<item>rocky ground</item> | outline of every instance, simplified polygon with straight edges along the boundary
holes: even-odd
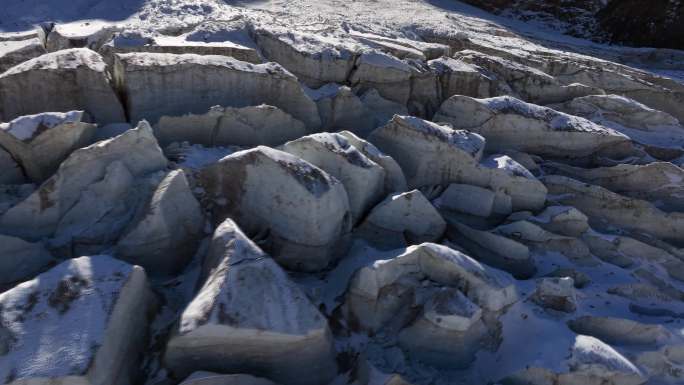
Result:
[[[603,385],[676,384],[684,382],[684,51],[600,45],[495,16],[456,1],[312,1],[226,2],[210,0],[82,1],[61,8],[36,1],[9,1],[0,15],[0,103],[0,347],[0,381],[5,384],[96,385],[402,385],[490,384],[513,385]]]

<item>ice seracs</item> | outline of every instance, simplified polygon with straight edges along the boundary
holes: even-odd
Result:
[[[347,193],[353,223],[358,222],[370,208],[381,200],[384,194],[386,173],[382,167],[370,159],[353,145],[343,135],[332,133],[320,133],[307,136],[285,143],[282,147],[284,151],[311,163],[341,181]]]
[[[618,226],[625,229],[648,234],[660,239],[677,243],[684,241],[684,214],[677,212],[668,213],[659,209],[649,202],[624,196],[595,185],[588,184],[566,177],[555,175],[550,175],[542,178],[550,193],[556,196],[556,200],[563,205],[571,205],[582,211],[597,228],[606,228],[611,226]]]
[[[194,373],[184,380],[180,385],[275,385],[277,384],[266,379],[245,374],[223,374],[201,371],[199,371]]]
[[[368,140],[396,160],[403,170],[410,188],[455,183],[467,184],[489,188],[511,196],[513,210],[538,209],[543,206],[546,195],[546,189],[529,171],[506,155],[493,155],[483,160],[482,156],[485,149],[485,139],[478,134],[463,130],[454,130],[447,126],[441,125],[411,116],[395,116],[388,124],[373,131]]]
[[[6,234],[19,236],[28,240],[38,240],[45,237],[51,238],[59,245],[82,245],[87,248],[98,245],[103,246],[115,240],[135,213],[136,206],[145,201],[145,183],[140,183],[144,177],[166,167],[167,161],[153,136],[151,127],[144,121],[139,126],[114,138],[96,143],[73,152],[60,166],[56,173],[42,184],[28,197],[11,208],[0,217],[0,229]]]
[[[112,86],[104,61],[100,55],[86,48],[75,48],[49,53],[29,60],[14,67],[0,75],[0,120],[6,122],[20,116],[52,111],[59,112],[82,110],[88,113],[95,122],[102,124],[127,121],[123,108]]]
[[[14,66],[31,59],[47,53],[43,41],[37,37],[31,37],[26,39],[8,40],[2,40],[2,36],[0,36],[0,73],[2,73]]]
[[[511,149],[547,157],[578,158],[595,154],[603,154],[618,159],[632,154],[630,142],[628,137],[612,129],[601,126],[582,118],[565,114],[548,108],[524,102],[518,99],[508,96],[480,99],[457,95],[445,100],[433,120],[449,123],[456,129],[465,129],[480,134],[486,139],[488,151],[502,151]]]
[[[146,119],[155,125],[162,116],[176,116],[189,113],[198,114],[204,113],[214,105],[237,107],[266,104],[278,107],[304,123],[308,129],[317,129],[321,124],[315,103],[305,94],[296,77],[276,63],[254,64],[237,60],[228,56],[185,54],[151,53],[138,53],[117,54],[113,72],[117,90],[125,95],[127,113],[132,121]]]
[[[175,374],[185,376],[198,369],[223,373],[247,373],[264,377],[285,385],[293,384],[326,385],[336,373],[331,333],[326,320],[280,266],[247,238],[232,220],[227,219],[216,230],[212,238],[208,257],[204,267],[206,279],[196,296],[182,313],[166,348],[165,363]]]
[[[42,182],[53,174],[57,169],[62,161],[73,151],[92,143],[97,126],[83,121],[83,111],[71,111],[64,113],[44,113],[19,117],[7,123],[0,123],[0,146],[4,147],[19,163],[30,180],[37,182]]]
[[[341,182],[316,166],[290,154],[263,146],[236,152],[205,168],[200,172],[199,180],[206,193],[206,198],[211,200],[211,209],[214,223],[219,223],[227,217],[233,218],[247,234],[267,236],[265,248],[280,264],[292,269],[310,271],[324,269],[344,254],[346,237],[351,230],[351,215],[347,192]]]
[[[32,278],[55,262],[55,259],[42,243],[38,242],[34,243],[27,242],[19,238],[4,235],[0,235],[0,291],[3,286],[16,283],[28,279]]]
[[[67,260],[32,280],[22,283],[0,295],[0,355],[0,376],[6,384],[68,384],[101,385],[132,384],[138,373],[140,355],[145,347],[148,321],[152,300],[144,270],[104,255]]]
[[[402,322],[398,312],[413,301],[410,294],[421,287],[420,281],[425,280],[433,281],[438,285],[453,287],[462,291],[468,299],[487,311],[499,311],[517,300],[517,293],[511,277],[506,273],[482,264],[462,253],[444,246],[431,243],[424,243],[408,247],[405,252],[391,259],[378,261],[357,271],[351,281],[345,305],[350,315],[361,328],[368,330],[377,330],[389,322],[393,323]]]
[[[438,241],[442,236],[446,228],[446,223],[437,211],[419,190],[413,190],[408,192],[391,194],[372,209],[357,230],[362,236],[372,242],[391,247],[404,247],[411,244],[415,244]]]
[[[144,267],[151,272],[160,273],[172,273],[180,271],[194,254],[198,244],[199,238],[203,235],[204,219],[201,207],[193,195],[184,172],[180,170],[175,170],[168,173],[161,181],[141,212],[140,218],[132,220],[116,245],[117,256],[123,259]]]
[[[225,146],[229,145],[244,146],[255,146],[259,145],[276,146],[305,135],[309,132],[303,123],[277,107],[262,104],[257,106],[249,106],[240,108],[213,106],[205,114],[189,114],[178,116],[162,116],[155,127],[155,134],[162,145],[167,145],[175,141],[181,142],[186,141],[190,143],[208,146]]]
[[[649,201],[666,211],[684,211],[684,204],[681,203],[681,199],[684,195],[684,169],[667,162],[654,162],[642,165],[621,164],[610,167],[582,168],[551,162],[546,162],[544,167],[551,172],[603,187],[613,192],[634,198]]]

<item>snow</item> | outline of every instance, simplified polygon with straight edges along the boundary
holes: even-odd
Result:
[[[28,141],[32,139],[37,135],[41,133],[36,131],[41,127],[52,128],[58,125],[66,123],[80,122],[83,115],[83,111],[71,111],[65,113],[53,112],[30,115],[23,116],[15,119],[8,123],[0,123],[0,129],[21,141]]]
[[[103,341],[109,317],[120,293],[134,267],[108,256],[100,255],[69,260],[30,281],[25,282],[0,295],[0,324],[5,327],[12,337],[9,353],[0,359],[0,378],[7,379],[12,372],[16,378],[29,377],[57,377],[69,375],[80,375],[86,372],[94,355]]]

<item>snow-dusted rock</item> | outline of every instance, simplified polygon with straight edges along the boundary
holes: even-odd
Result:
[[[599,339],[609,344],[624,345],[658,345],[666,342],[671,338],[671,334],[661,325],[657,324],[646,324],[623,318],[592,316],[584,316],[568,321],[568,327],[578,334],[588,335]]]
[[[455,128],[469,130],[480,134],[487,140],[487,151],[500,151],[511,149],[549,157],[566,157],[579,158],[599,153],[621,158],[630,154],[632,150],[629,138],[615,130],[598,125],[586,119],[569,115],[544,107],[524,102],[509,96],[496,97],[485,99],[475,99],[470,97],[457,95],[446,100],[434,118],[435,121],[447,122]]]
[[[155,135],[163,146],[175,141],[187,141],[191,143],[209,146],[219,146],[234,145],[250,147],[260,145],[274,146],[306,135],[308,132],[304,124],[279,108],[267,105],[258,105],[239,108],[214,106],[207,112],[203,114],[188,114],[180,116],[162,116],[155,128]]]
[[[482,309],[472,302],[459,290],[452,288],[440,288],[428,301],[423,307],[423,311],[413,323],[401,331],[399,335],[399,345],[410,354],[416,358],[431,365],[451,369],[466,368],[474,359],[477,352],[481,347],[481,340],[486,336],[488,329],[482,319]]]
[[[31,39],[0,41],[0,74],[14,66],[31,59],[47,53],[47,52],[43,43],[39,38],[29,38]]]
[[[321,124],[316,105],[304,92],[294,76],[276,63],[254,64],[237,60],[228,56],[210,55],[146,53],[117,54],[114,69],[114,75],[116,86],[121,93],[125,95],[127,110],[132,121],[147,119],[154,124],[164,115],[177,116],[189,113],[199,114],[204,113],[212,106],[243,107],[254,105],[266,104],[278,107],[304,123],[311,130],[318,128]]]
[[[99,142],[73,152],[60,166],[56,174],[47,180],[34,192],[24,200],[4,213],[0,219],[0,232],[32,240],[55,236],[61,239],[59,243],[80,242],[87,244],[105,243],[114,239],[127,223],[134,212],[136,203],[144,193],[144,184],[135,185],[136,178],[164,168],[167,162],[152,133],[151,127],[145,122],[141,122],[138,127],[112,139]]]
[[[350,131],[342,131],[338,133],[346,138],[351,145],[355,147],[371,160],[384,168],[386,174],[384,184],[385,193],[399,192],[403,192],[407,190],[407,186],[406,179],[400,166],[391,156],[385,154],[375,147],[372,143],[360,138]]]
[[[684,169],[667,162],[657,162],[641,165],[622,164],[611,167],[601,167],[588,169],[576,167],[558,163],[549,162],[544,165],[557,174],[563,175],[605,188],[616,193],[639,199],[650,201],[666,211],[684,211],[684,204],[682,200],[684,196]]]
[[[66,385],[79,384],[97,384],[104,385],[133,384],[139,368],[138,356],[146,345],[147,325],[151,302],[151,293],[148,288],[144,270],[103,255],[68,260],[35,278],[0,294],[0,353],[0,376],[6,384]]]
[[[476,259],[486,264],[508,272],[518,279],[526,279],[532,277],[536,272],[536,266],[534,261],[527,246],[517,241],[495,233],[490,231],[477,230],[461,223],[450,221],[448,233],[449,239],[455,242],[466,250]]]
[[[500,381],[503,385],[548,385],[552,384],[575,385],[639,385],[645,383],[647,379],[641,371],[628,359],[610,346],[596,338],[584,335],[578,335],[569,350],[569,358],[563,362],[564,369],[540,367],[532,365]]]
[[[553,77],[535,68],[496,56],[470,50],[465,50],[453,55],[457,59],[478,66],[504,80],[513,91],[515,95],[528,102],[540,104],[556,103],[572,99],[581,96],[603,93],[600,89],[576,83],[565,85]]]
[[[446,228],[446,223],[437,211],[418,189],[407,192],[390,195],[376,206],[368,215],[358,230],[363,236],[372,241],[391,243],[393,247],[402,247],[413,244],[438,241],[442,236]]]
[[[276,385],[275,383],[263,378],[256,377],[245,374],[227,374],[229,375],[199,371],[194,373],[184,380],[180,385]]]
[[[473,302],[486,311],[498,311],[517,300],[517,293],[511,277],[503,272],[482,264],[462,253],[440,245],[429,243],[408,247],[403,254],[388,260],[378,261],[357,271],[351,281],[347,294],[345,306],[350,315],[360,327],[370,330],[377,330],[390,321],[397,322],[401,317],[398,312],[405,306],[413,306],[413,293],[421,287],[420,281],[426,279],[434,282],[439,285],[458,288]]]
[[[0,235],[0,287],[28,279],[32,278],[55,261],[50,252],[40,243],[31,243],[18,238],[4,235]]]
[[[215,223],[229,217],[234,218],[248,234],[268,233],[268,244],[266,248],[276,261],[289,268],[300,270],[320,270],[331,264],[344,250],[345,239],[351,228],[351,216],[347,194],[343,185],[324,171],[290,154],[262,146],[253,149],[236,152],[207,167],[201,171],[199,178],[208,198],[213,200],[213,219]]]
[[[4,149],[5,148],[0,147],[0,170],[4,170],[0,174],[0,185],[7,184],[20,184],[25,182],[25,178],[24,171],[18,163],[9,152]]]
[[[0,120],[5,122],[20,116],[52,111],[62,112],[76,110],[85,110],[96,123],[103,124],[126,121],[123,108],[111,85],[104,61],[100,55],[88,49],[82,48],[64,50],[46,54],[27,61],[10,69],[0,75]]]
[[[277,264],[246,237],[232,220],[227,219],[215,231],[205,266],[208,276],[199,292],[183,312],[166,348],[165,363],[176,375],[186,375],[198,369],[223,373],[245,373],[261,376],[283,384],[325,385],[336,373],[331,334],[325,318]]]
[[[574,179],[556,175],[549,175],[541,179],[560,204],[573,206],[589,217],[592,227],[605,227],[609,225],[617,226],[621,228],[646,233],[666,241],[681,242],[684,238],[684,213],[666,213],[648,202],[619,195],[601,187],[580,182]]]
[[[541,306],[545,308],[571,313],[577,309],[577,299],[574,287],[574,280],[570,277],[564,277],[560,278],[543,278],[538,281],[536,290],[532,296],[532,300]]]
[[[540,251],[556,251],[561,253],[576,263],[583,265],[594,265],[596,264],[592,257],[589,249],[580,239],[556,234],[546,230],[531,221],[521,220],[499,226],[495,230],[496,233],[506,236],[526,244]]]
[[[117,256],[132,263],[142,266],[150,273],[169,272],[173,273],[180,271],[194,254],[196,248],[204,226],[204,218],[199,204],[193,195],[188,184],[185,174],[182,170],[176,170],[168,173],[159,184],[151,198],[142,211],[143,217],[133,221],[118,241],[116,247]]]
[[[357,222],[377,203],[382,199],[384,190],[386,173],[382,167],[367,157],[353,145],[343,135],[332,133],[317,133],[288,142],[281,146],[283,150],[316,166],[341,181],[347,193],[353,222]]]
[[[19,117],[7,123],[0,123],[0,146],[4,147],[20,164],[25,173],[31,180],[40,182],[48,178],[56,171],[60,164],[72,151],[91,144],[96,130],[96,125],[83,122],[83,111],[71,111],[66,113],[59,113],[53,112]]]

